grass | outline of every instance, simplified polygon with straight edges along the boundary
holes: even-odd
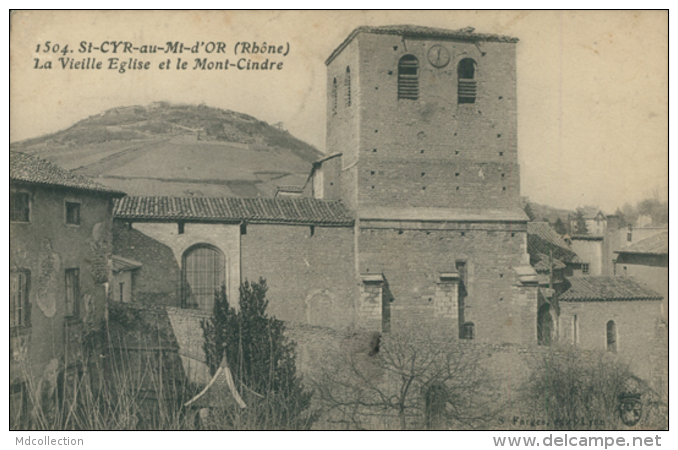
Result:
[[[45,382],[46,376],[40,381],[31,376],[31,367],[25,363],[18,368],[25,382],[22,388],[13,390],[10,400],[10,430],[259,430],[308,428],[311,424],[296,420],[286,420],[285,407],[273,395],[267,398],[240,387],[247,408],[242,410],[230,402],[219,408],[187,408],[182,406],[200,391],[202,387],[192,384],[186,377],[176,349],[169,345],[167,337],[154,330],[148,333],[148,323],[140,323],[134,314],[119,317],[120,322],[108,329],[105,344],[85,352],[88,356],[84,358],[74,358],[70,355],[65,355],[63,364],[53,378],[53,383]],[[104,342],[102,335],[99,342]]]

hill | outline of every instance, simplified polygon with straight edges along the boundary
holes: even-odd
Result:
[[[55,133],[11,144],[10,148],[41,157],[73,171],[94,178],[99,182],[132,195],[225,196],[239,196],[243,197],[272,196],[277,185],[296,185],[305,183],[313,161],[323,156],[316,148],[296,138],[279,127],[275,127],[246,114],[198,105],[179,105],[162,102],[149,105],[114,108],[83,120],[69,128]]]

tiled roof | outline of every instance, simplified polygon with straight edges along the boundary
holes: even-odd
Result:
[[[114,272],[129,271],[135,270],[141,268],[142,264],[134,260],[122,257],[118,255],[112,255],[112,264]]]
[[[592,241],[603,241],[604,237],[603,236],[591,235],[571,235],[570,238],[571,240]]]
[[[564,263],[579,264],[582,262],[575,252],[570,249],[568,245],[558,233],[546,222],[528,222],[528,251],[533,261],[539,261],[543,255],[548,255],[550,250],[554,259],[558,259]]]
[[[48,186],[62,187],[89,191],[106,193],[117,196],[124,196],[124,192],[118,191],[98,183],[88,178],[81,175],[77,175],[48,161],[21,152],[10,150],[10,181],[17,181]]]
[[[645,254],[668,255],[669,247],[669,235],[668,231],[664,231],[635,243],[616,252],[617,253],[634,253]]]
[[[534,269],[539,273],[549,272],[549,268],[548,255],[539,254],[538,262],[533,265]],[[554,258],[553,261],[553,270],[561,270],[566,268],[566,266],[563,262],[559,260]]]
[[[413,25],[388,25],[384,26],[362,26],[354,29],[344,41],[337,47],[326,61],[328,65],[348,44],[352,39],[360,33],[385,34],[396,35],[406,37],[415,37],[459,40],[475,42],[481,41],[514,43],[518,42],[518,38],[493,34],[475,33],[474,28],[470,27],[454,30]]]
[[[114,210],[115,219],[161,221],[175,221],[180,220],[196,222],[233,223],[245,222],[250,223],[273,223],[336,226],[352,226],[355,220],[340,201],[326,201],[310,198],[268,198],[202,197],[145,197],[127,196],[117,201]]]
[[[560,301],[578,302],[587,301],[624,301],[647,300],[661,300],[662,296],[641,284],[632,277],[600,276],[594,277],[571,277],[566,279],[570,285],[569,289],[559,296]]]

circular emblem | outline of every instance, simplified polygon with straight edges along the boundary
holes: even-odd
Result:
[[[450,56],[449,52],[446,48],[441,45],[434,45],[429,49],[428,54],[428,59],[431,65],[438,68],[442,68],[448,64],[450,60]]]

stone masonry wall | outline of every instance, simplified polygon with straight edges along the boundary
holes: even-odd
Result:
[[[464,312],[464,321],[474,322],[476,339],[485,342],[510,342],[527,344],[536,341],[536,289],[528,295],[513,288],[518,282],[514,276],[512,268],[524,264],[525,231],[514,231],[509,227],[484,230],[478,224],[455,230],[425,229],[393,229],[361,228],[359,239],[360,273],[383,273],[386,282],[384,311],[390,316],[390,329],[395,332],[408,327],[421,326],[435,317],[438,273],[454,271],[457,262],[466,262],[468,274]],[[450,317],[450,327],[457,327],[456,318]],[[367,222],[363,221],[361,227],[368,227]]]
[[[138,303],[172,306],[181,306],[181,275],[180,262],[175,257],[170,247],[136,229],[128,229],[126,224],[116,223],[114,227],[114,254],[139,262],[143,266],[132,273],[132,282],[131,301]],[[114,296],[114,300],[118,300],[119,296]]]
[[[261,225],[249,224],[247,228],[247,234],[241,236],[241,256],[242,280],[257,281],[261,278],[266,279],[268,285],[269,313],[281,320],[340,328],[348,327],[355,322],[355,303],[358,297],[359,281],[355,274],[353,228],[336,228],[301,226]]]
[[[360,86],[359,80],[360,76],[358,62],[357,41],[354,40],[328,67],[327,76],[327,105],[326,154],[343,153],[341,179],[339,189],[346,205],[353,209],[356,207],[356,179],[349,169],[357,162],[359,143],[359,122],[362,109]],[[347,68],[350,68],[350,91],[351,105],[348,104]],[[327,198],[335,198],[336,195],[331,188],[325,191]],[[334,98],[335,94],[334,83],[335,78],[337,83],[336,92],[336,109]]]
[[[361,33],[328,66],[328,152],[343,151],[345,156],[344,167],[351,167],[354,161],[358,161],[357,174],[358,205],[510,208],[518,204],[520,192],[517,152],[515,44],[482,42],[477,47],[474,43],[402,38],[398,36]],[[340,74],[347,64],[355,64],[359,54],[357,73],[351,65],[352,94],[360,110],[357,122],[359,137],[355,139],[356,118],[339,108],[335,115],[332,110],[332,80]],[[419,64],[419,96],[417,100],[397,99],[398,60],[405,55],[415,55]],[[471,58],[476,61],[475,76],[478,92],[475,104],[457,104],[457,65],[462,58]],[[447,66],[437,69],[428,62],[428,51],[434,45],[443,45],[450,51],[451,59]]]
[[[559,333],[560,339],[572,343],[574,339],[574,316],[577,316],[578,341],[576,345],[585,350],[593,350],[606,351],[607,336],[606,327],[608,321],[614,320],[616,324],[618,356],[629,364],[632,371],[639,377],[645,380],[651,380],[652,368],[651,356],[655,347],[659,345],[657,340],[659,323],[661,315],[661,301],[618,301],[596,302],[566,302],[560,301]]]
[[[57,376],[66,366],[81,362],[80,346],[71,344],[80,341],[82,330],[95,330],[102,325],[106,308],[106,286],[110,276],[112,200],[105,195],[30,186],[11,186],[12,190],[30,193],[30,222],[10,222],[10,271],[21,271],[27,278],[27,321],[24,325],[10,329],[10,383],[30,380],[32,387],[47,398],[54,398]],[[65,270],[79,268],[79,317],[67,317],[66,304]],[[65,201],[80,203],[80,221],[79,225],[65,224]]]

